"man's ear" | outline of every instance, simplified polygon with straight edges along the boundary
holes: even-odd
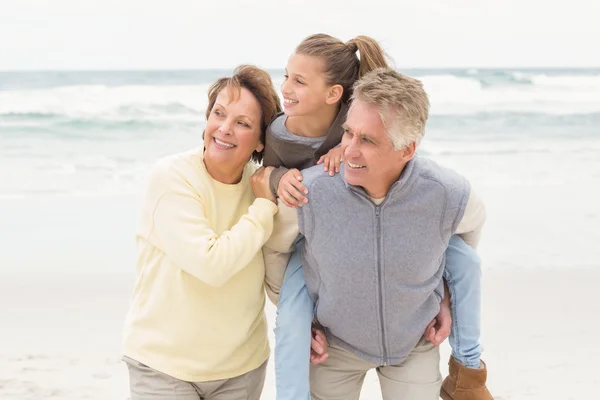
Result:
[[[338,84],[339,85],[334,85],[329,89],[327,94],[326,103],[331,105],[335,104],[341,100],[344,91],[342,86]]]
[[[403,152],[402,153],[402,157],[405,162],[407,162],[412,159],[416,151],[416,142],[413,141],[408,145],[399,151]]]

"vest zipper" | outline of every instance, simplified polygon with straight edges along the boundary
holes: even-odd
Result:
[[[382,341],[383,359],[383,366],[387,366],[387,358],[386,341],[384,320],[383,307],[383,286],[382,277],[381,254],[381,228],[380,211],[380,207],[378,204],[375,208],[377,236],[377,268],[379,291],[379,306]]]

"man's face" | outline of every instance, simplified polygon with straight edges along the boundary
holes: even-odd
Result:
[[[394,150],[392,142],[386,131],[377,107],[364,103],[357,98],[350,107],[344,129],[342,144],[345,165],[344,172],[345,179],[349,184],[362,187],[372,198],[382,198],[386,196],[389,189],[394,182],[398,180],[403,169],[414,153],[414,146],[398,150]]]

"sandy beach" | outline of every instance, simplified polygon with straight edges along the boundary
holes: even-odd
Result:
[[[66,275],[44,278],[32,276],[2,276],[0,287],[0,303],[2,319],[0,361],[0,398],[7,400],[18,399],[128,399],[127,369],[120,359],[120,332],[132,280],[131,274],[113,274]],[[595,316],[600,314],[600,304],[595,300],[600,274],[597,270],[575,268],[570,270],[553,269],[521,270],[517,269],[485,270],[484,334],[485,356],[490,372],[489,386],[498,400],[543,399],[591,399],[600,389],[600,381],[597,375],[597,361],[600,357],[600,347],[595,344],[598,325]],[[374,400],[381,398],[375,373],[370,374],[365,382],[361,399]],[[275,399],[273,366],[271,362],[262,399]],[[446,342],[442,347],[442,371],[445,371],[449,348]],[[273,327],[275,311],[270,305],[267,310],[269,322]]]

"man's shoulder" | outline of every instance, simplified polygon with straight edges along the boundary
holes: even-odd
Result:
[[[345,191],[339,190],[340,185],[345,185],[340,172],[331,177],[328,172],[324,172],[324,165],[317,165],[301,171],[303,177],[302,182],[308,191],[308,203],[303,206],[297,208],[299,227],[302,234],[307,237],[313,233],[314,221],[315,215],[319,215],[321,219],[329,215],[327,210],[331,204],[335,204],[340,200],[338,196]]]
[[[417,157],[417,162],[420,177],[434,182],[442,188],[448,207],[453,208],[457,207],[459,208],[464,207],[471,191],[471,186],[467,178],[453,169],[440,165],[436,162],[426,157]]]
[[[455,187],[456,186],[462,187],[469,184],[467,179],[461,174],[453,169],[439,164],[435,161],[427,157],[419,156],[414,160],[418,168],[420,176],[436,181],[445,186]]]
[[[322,187],[332,186],[341,182],[343,185],[342,171],[339,172],[341,173],[337,173],[333,176],[329,176],[329,172],[324,171],[324,167],[322,164],[307,168],[301,171],[303,178],[302,182],[307,189],[313,188],[314,189]],[[325,183],[328,185],[321,185],[321,183]]]

